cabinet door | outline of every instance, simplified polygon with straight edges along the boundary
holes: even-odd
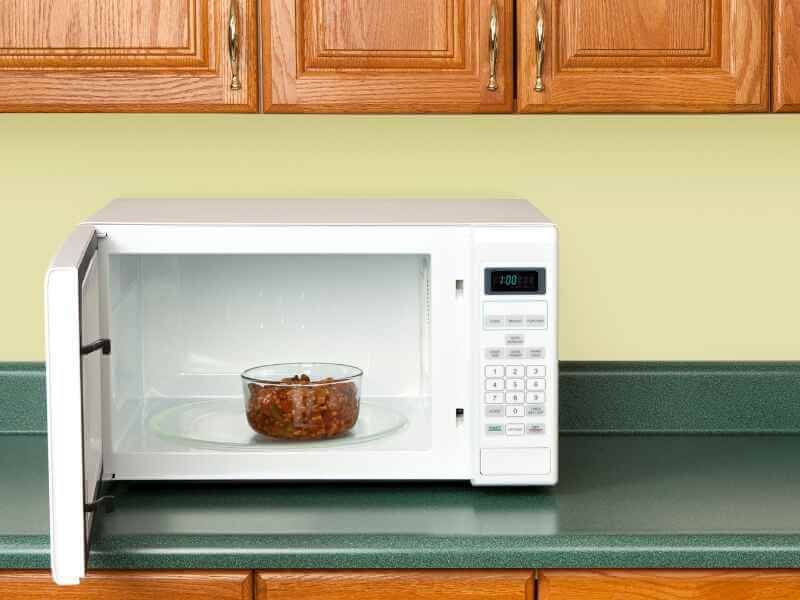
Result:
[[[533,600],[533,572],[527,570],[336,570],[332,571],[264,571],[256,573],[256,600],[405,600],[409,598],[422,600]]]
[[[0,571],[0,598],[12,598],[46,600],[208,600],[251,600],[253,596],[252,571],[98,571],[91,573],[77,586],[59,586],[53,583],[46,571]]]
[[[518,0],[518,107],[523,112],[704,112],[767,111],[768,105],[769,37],[770,33],[769,0]]]
[[[513,100],[513,0],[261,0],[265,110],[276,112],[510,112]],[[491,52],[492,38],[497,52]]]
[[[544,570],[539,572],[539,600],[701,600],[796,600],[800,595],[800,571],[783,570],[631,570]]]
[[[777,112],[800,112],[800,0],[774,0],[773,68],[773,110]]]
[[[256,0],[0,0],[0,111],[256,111],[258,94]],[[229,51],[229,35],[238,47],[238,66],[232,61]],[[234,85],[235,73],[240,83]]]

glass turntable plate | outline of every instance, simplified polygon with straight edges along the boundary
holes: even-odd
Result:
[[[290,450],[307,450],[313,448],[326,448],[363,443],[383,438],[403,429],[408,425],[408,419],[403,414],[381,403],[361,400],[358,422],[354,427],[344,435],[327,440],[293,441],[270,438],[254,432],[247,423],[242,400],[237,398],[185,400],[156,412],[149,419],[149,427],[162,437],[180,442],[189,446],[216,449],[230,449],[239,451]]]

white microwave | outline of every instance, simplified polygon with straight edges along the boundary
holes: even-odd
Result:
[[[526,201],[340,200],[117,200],[77,227],[53,259],[46,276],[47,381],[52,569],[57,583],[77,583],[84,574],[93,513],[103,503],[96,496],[102,480],[469,480],[475,485],[552,485],[558,480],[557,229]],[[245,420],[240,373],[255,365],[310,361],[355,365],[363,371],[362,395],[363,431],[328,440],[286,443],[254,434]]]

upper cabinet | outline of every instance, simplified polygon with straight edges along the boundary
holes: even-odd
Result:
[[[777,112],[800,112],[800,0],[774,0],[773,65],[772,82],[773,96],[773,110]]]
[[[517,0],[518,57],[517,61],[518,109],[523,112],[700,112],[767,111],[769,104],[770,0]],[[795,16],[794,43],[798,37]]]
[[[256,111],[258,107],[257,36],[256,0],[0,0],[0,111]]]
[[[727,112],[800,111],[800,0],[0,0],[0,111],[239,112],[386,113],[577,112]]]
[[[265,110],[276,112],[511,112],[513,103],[513,34],[514,0],[261,0],[263,67],[263,101]]]

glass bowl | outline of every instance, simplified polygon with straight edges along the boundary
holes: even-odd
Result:
[[[241,374],[243,386],[246,417],[251,428],[256,432],[272,438],[292,440],[319,440],[337,437],[349,431],[356,423],[359,415],[360,393],[363,371],[357,367],[331,363],[286,363],[252,367]]]

